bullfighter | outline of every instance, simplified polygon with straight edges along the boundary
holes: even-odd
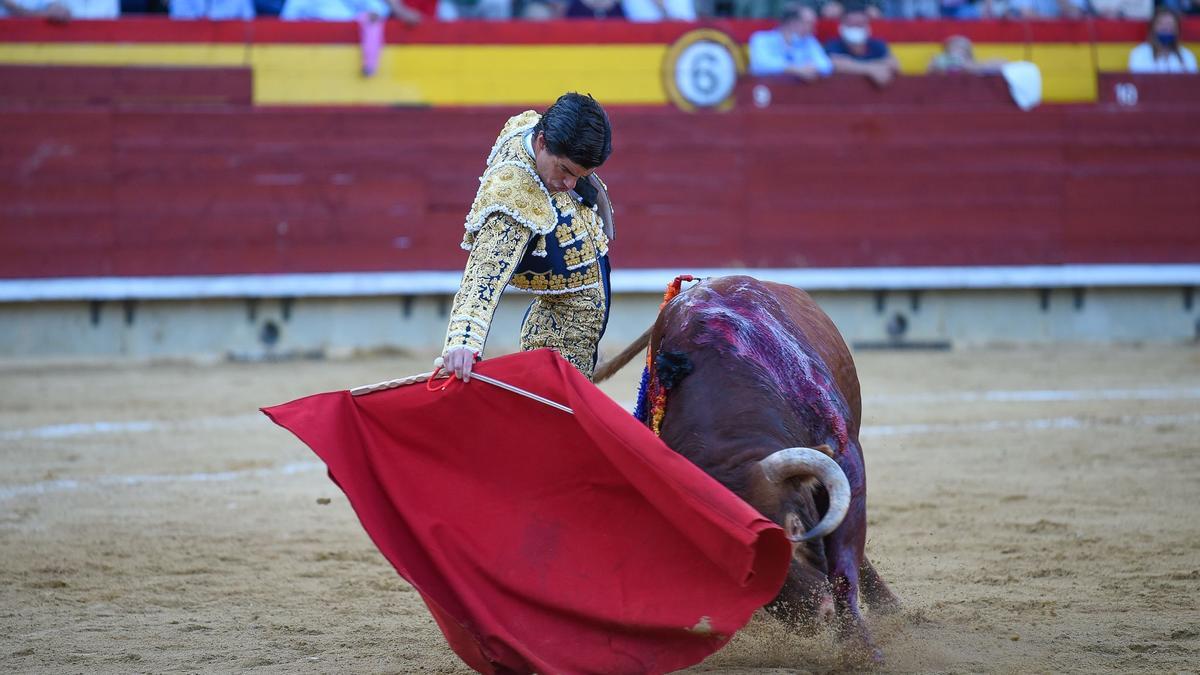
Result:
[[[612,234],[612,211],[606,188],[594,171],[611,155],[612,131],[606,112],[591,96],[567,92],[541,115],[530,109],[507,120],[492,148],[475,198],[466,219],[462,248],[470,252],[461,283],[453,302],[443,352],[445,370],[469,381],[473,363],[481,357],[491,322],[504,287],[510,285],[535,294],[520,330],[520,349],[552,348],[590,379],[595,368],[598,343],[606,328],[610,304],[608,244]]]

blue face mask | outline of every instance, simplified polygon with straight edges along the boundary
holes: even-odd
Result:
[[[1177,39],[1177,35],[1174,33],[1156,33],[1157,40],[1165,47],[1172,48],[1175,46]]]

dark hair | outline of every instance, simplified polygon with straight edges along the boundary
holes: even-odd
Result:
[[[843,16],[848,14],[857,13],[867,13],[869,8],[869,3],[864,0],[849,0],[844,3]]]
[[[603,164],[612,153],[612,134],[608,116],[598,102],[590,96],[571,92],[558,98],[556,102],[547,109],[533,130],[542,133],[549,152],[566,158],[586,169],[593,169]]]
[[[1182,39],[1182,23],[1180,14],[1167,7],[1161,6],[1154,11],[1148,25],[1148,41],[1151,46],[1156,59],[1171,53],[1181,56],[1180,48]],[[1167,15],[1173,18],[1176,28],[1177,35],[1175,45],[1168,47],[1159,40],[1155,29],[1155,25],[1161,15]]]
[[[779,20],[780,24],[786,24],[792,21],[799,19],[802,9],[802,5],[795,3],[785,5],[782,9]]]

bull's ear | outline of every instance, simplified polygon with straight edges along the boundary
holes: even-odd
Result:
[[[820,444],[822,445],[813,446],[813,449],[824,454],[832,459],[836,459],[834,452],[831,447],[827,444]]]

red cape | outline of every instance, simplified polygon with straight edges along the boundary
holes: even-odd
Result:
[[[331,478],[343,489],[370,537],[399,573],[419,591],[457,655],[480,672],[607,673],[661,673],[694,665],[724,645],[757,609],[777,595],[787,572],[791,550],[782,530],[667,446],[553,351],[542,350],[482,361],[476,371],[574,408],[573,415],[477,380],[430,393],[422,383],[353,398],[346,390],[315,395],[263,410],[272,420],[293,432],[327,464]]]

